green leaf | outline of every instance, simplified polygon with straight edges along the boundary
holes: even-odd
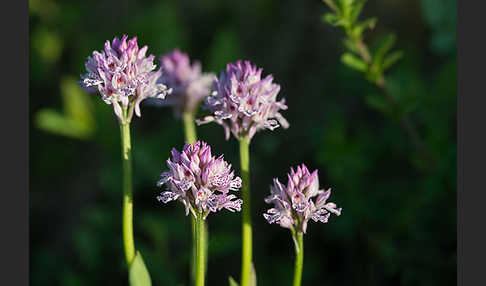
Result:
[[[339,22],[339,17],[335,14],[329,13],[327,13],[323,15],[321,19],[322,19],[323,22],[326,22],[334,26],[337,26]]]
[[[384,60],[382,66],[382,70],[386,70],[403,57],[403,52],[401,51],[395,51],[387,56]]]
[[[89,128],[92,128],[94,125],[93,110],[90,99],[90,95],[83,91],[74,78],[70,77],[65,77],[61,79],[60,88],[63,104],[64,111],[66,115],[72,118],[81,122]]]
[[[74,120],[59,113],[54,110],[50,109],[43,109],[38,112],[35,115],[34,121],[36,126],[40,129],[56,134],[79,139],[88,139],[91,134],[90,131],[86,130],[82,124],[78,121]]]
[[[337,7],[334,0],[323,0],[323,2],[329,6],[329,8],[336,12],[340,11],[339,10],[338,5]]]
[[[143,260],[141,255],[139,251],[137,251],[136,255],[129,270],[129,280],[130,286],[151,286],[151,279],[148,271]]]
[[[361,12],[363,7],[366,2],[366,0],[358,0],[358,4],[357,2],[352,9],[350,17],[350,20],[354,22],[355,21],[358,19],[359,15]]]
[[[62,97],[63,109],[63,114],[52,109],[42,109],[35,114],[35,125],[39,128],[52,133],[78,139],[90,139],[94,133],[95,129],[95,122],[92,105],[88,94],[82,91],[75,79],[71,77],[65,77],[61,80],[60,91]]]
[[[373,94],[374,95],[369,95],[365,97],[365,101],[367,105],[376,110],[386,115],[390,116],[392,112],[388,103],[381,95]]]
[[[347,18],[351,15],[353,2],[356,0],[340,0],[340,9],[343,15]]]
[[[341,61],[346,65],[354,69],[359,71],[364,72],[367,70],[367,65],[365,62],[354,55],[350,53],[344,53],[341,57]]]
[[[343,43],[346,48],[350,51],[354,53],[358,54],[359,52],[356,46],[355,42],[348,38],[344,38]]]
[[[239,286],[239,285],[230,275],[228,279],[229,283],[229,286]]]
[[[375,27],[377,20],[377,18],[370,18],[368,19],[363,21],[359,23],[354,27],[353,31],[354,35],[358,36],[362,34],[365,29],[372,29]]]
[[[385,37],[380,44],[375,54],[373,59],[373,63],[380,66],[385,56],[391,49],[395,43],[396,39],[396,37],[394,34],[390,34],[386,36]]]
[[[253,262],[251,265],[250,280],[250,286],[257,286],[257,280],[256,273]]]

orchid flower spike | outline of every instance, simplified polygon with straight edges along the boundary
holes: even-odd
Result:
[[[147,48],[149,47],[145,46],[139,49],[136,36],[127,41],[128,36],[124,35],[121,40],[116,36],[111,43],[107,40],[101,52],[94,51],[92,56],[88,57],[85,65],[87,73],[81,76],[82,80],[79,82],[82,88],[91,93],[98,92],[105,103],[113,105],[114,111],[121,123],[130,123],[134,111],[137,116],[141,116],[139,104],[145,99],[150,97],[163,98],[172,91],[165,86],[165,85],[157,82],[162,73],[161,69],[155,71],[156,67],[153,62],[154,55],[146,56]]]
[[[303,163],[302,165],[297,167],[296,172],[292,167],[288,176],[288,181],[287,185],[281,184],[277,178],[273,178],[273,184],[270,188],[271,195],[264,199],[267,204],[273,204],[273,208],[269,209],[264,215],[265,219],[270,223],[279,223],[282,227],[301,232],[306,233],[307,225],[309,219],[318,222],[327,223],[331,213],[340,216],[342,208],[338,208],[334,202],[326,202],[331,193],[331,189],[325,190],[319,190],[318,169],[311,173]]]
[[[186,216],[191,212],[196,219],[198,213],[202,213],[204,220],[210,212],[216,212],[224,208],[232,212],[241,210],[242,200],[237,198],[234,194],[230,194],[230,191],[237,191],[241,186],[241,181],[240,177],[235,177],[230,165],[224,159],[222,155],[218,157],[212,156],[210,146],[204,142],[198,141],[192,144],[185,144],[182,153],[172,148],[172,160],[169,158],[166,163],[170,170],[162,173],[158,186],[166,185],[167,191],[162,192],[157,198],[160,202],[167,203],[174,200],[180,200],[185,206]]]
[[[280,110],[286,110],[285,99],[277,101],[277,96],[280,90],[280,85],[273,83],[273,76],[269,75],[261,79],[262,69],[252,65],[249,61],[242,62],[240,59],[236,64],[230,63],[226,65],[226,70],[221,72],[220,76],[213,81],[212,92],[210,96],[206,98],[204,107],[210,110],[212,114],[205,117],[201,120],[196,120],[197,124],[199,125],[214,121],[224,127],[226,140],[230,138],[230,131],[238,140],[246,136],[250,141],[256,132],[263,129],[273,130],[281,125],[283,128],[288,128],[289,124],[285,118],[280,114]]]
[[[161,101],[161,105],[168,105],[173,107],[175,116],[180,117],[183,112],[193,113],[197,107],[208,94],[209,96],[214,74],[201,72],[201,65],[199,61],[194,61],[191,66],[189,56],[176,49],[160,57],[160,63],[163,74],[158,81],[172,89],[172,94]]]

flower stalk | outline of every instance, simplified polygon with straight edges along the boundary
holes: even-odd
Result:
[[[248,286],[250,282],[252,258],[252,235],[251,212],[250,180],[249,165],[249,136],[245,136],[239,140],[241,173],[242,179],[242,200],[245,202],[242,207],[242,251],[241,286]]]
[[[135,255],[134,239],[133,234],[133,205],[132,182],[132,165],[130,131],[130,122],[120,123],[122,154],[123,178],[123,238],[126,261],[128,267],[130,267]],[[122,109],[125,117],[127,113],[127,108]]]
[[[185,140],[187,143],[191,144],[197,141],[197,138],[195,126],[195,121],[193,112],[188,111],[184,111],[182,116],[184,127]]]
[[[190,144],[195,143],[197,139],[194,117],[193,112],[185,111],[182,115],[184,130],[185,137],[185,141]],[[191,215],[192,245],[192,251],[191,274],[191,278],[196,282],[197,248],[198,241],[196,237],[197,227],[197,220]],[[207,227],[205,225],[202,230],[203,240],[201,240],[204,244],[203,248],[205,260],[204,265],[208,264],[207,263],[207,245],[206,243],[208,239]]]
[[[293,231],[292,233],[294,241],[295,249],[295,256],[296,254],[294,269],[294,275],[293,286],[299,286],[301,285],[303,266],[304,249],[303,238],[303,232],[297,232]]]
[[[203,217],[204,216],[202,212],[198,212],[196,220],[196,235],[195,235],[197,243],[196,244],[196,277],[195,282],[196,280],[195,286],[204,286],[205,282],[206,247],[207,243],[206,242],[206,226],[205,221]]]

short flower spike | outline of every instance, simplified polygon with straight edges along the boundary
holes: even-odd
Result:
[[[318,170],[311,173],[303,163],[302,165],[298,166],[296,172],[292,167],[289,174],[287,186],[280,183],[276,177],[273,181],[275,183],[270,187],[271,195],[266,198],[264,202],[275,205],[264,214],[265,219],[270,223],[278,223],[283,227],[306,233],[307,225],[309,218],[317,222],[327,223],[329,217],[331,213],[339,216],[341,213],[341,208],[337,208],[336,204],[331,202],[326,202],[331,193],[331,189],[325,190],[319,190]],[[315,196],[316,200],[312,200]]]
[[[167,191],[162,192],[157,198],[161,202],[166,203],[175,200],[179,200],[184,204],[187,216],[190,212],[197,218],[197,212],[204,214],[205,219],[210,212],[216,212],[224,208],[232,212],[241,210],[242,200],[237,198],[234,194],[229,194],[230,191],[237,191],[241,186],[241,181],[240,177],[234,177],[234,173],[231,169],[231,165],[226,162],[222,155],[217,158],[211,155],[211,147],[204,142],[198,141],[192,144],[185,144],[181,153],[172,148],[172,161],[169,157],[167,164],[170,170],[162,173],[158,186],[166,185]]]
[[[273,76],[269,75],[261,79],[262,69],[251,65],[250,61],[238,61],[236,64],[230,63],[226,65],[226,70],[221,72],[220,77],[215,79],[213,83],[212,92],[211,96],[207,97],[204,106],[210,110],[212,114],[196,121],[199,125],[213,121],[223,126],[225,130],[225,136],[228,140],[230,136],[230,132],[238,139],[247,136],[250,140],[257,131],[264,129],[273,130],[281,125],[283,128],[288,128],[289,124],[280,113],[280,110],[286,110],[285,99],[277,101],[277,96],[280,90],[280,85],[273,83]]]
[[[172,89],[172,94],[164,99],[162,102],[163,105],[169,105],[173,107],[176,116],[180,116],[184,112],[194,112],[195,108],[199,105],[204,98],[210,94],[211,85],[215,74],[201,72],[201,64],[196,61],[191,65],[190,60],[188,55],[176,49],[160,57],[160,63],[163,73],[160,78],[160,82]]]
[[[146,56],[147,45],[139,49],[136,36],[127,41],[128,36],[124,35],[121,40],[115,37],[112,42],[106,41],[103,52],[94,51],[92,57],[88,57],[87,61],[85,65],[87,73],[81,76],[83,80],[79,83],[85,90],[91,93],[99,92],[105,103],[112,104],[116,115],[122,123],[130,122],[134,111],[137,116],[141,117],[140,106],[140,102],[146,98],[152,97],[163,98],[171,91],[165,85],[156,82],[162,73],[161,69],[154,71],[156,67],[153,63],[154,55]],[[128,114],[122,114],[122,107],[128,108]]]

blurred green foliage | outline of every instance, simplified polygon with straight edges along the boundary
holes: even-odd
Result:
[[[56,111],[49,108],[45,108],[38,111],[36,114],[35,122],[38,128],[39,128],[52,133],[80,139],[88,139],[93,135],[95,127],[95,123],[92,112],[91,100],[80,87],[77,82],[72,77],[62,78],[60,84],[60,94],[62,98],[63,107],[65,114],[61,114]]]
[[[456,0],[370,1],[360,11],[363,19],[375,16],[379,21],[363,37],[373,55],[380,54],[379,61],[386,71],[386,90],[398,103],[400,111],[390,108],[381,91],[348,65],[362,70],[362,64],[342,41],[343,32],[321,22],[321,15],[332,11],[320,1],[251,0],[247,1],[92,1],[30,0],[30,28],[30,279],[32,285],[128,285],[128,276],[125,269],[121,236],[121,170],[119,130],[112,108],[101,101],[98,95],[85,94],[76,84],[87,56],[94,50],[100,50],[106,40],[127,33],[149,47],[149,52],[158,55],[178,47],[203,63],[203,70],[218,73],[229,60],[247,59],[264,68],[264,74],[272,73],[282,88],[279,96],[285,97],[289,108],[284,114],[291,128],[257,133],[251,145],[254,236],[254,260],[259,285],[290,285],[293,266],[293,246],[289,231],[266,223],[262,214],[268,207],[263,201],[273,177],[283,179],[290,166],[304,162],[311,168],[318,168],[322,187],[333,187],[333,201],[343,207],[343,214],[324,225],[310,222],[305,242],[303,285],[454,285],[456,281],[456,104],[457,97]],[[172,110],[142,104],[142,118],[132,122],[132,140],[134,164],[134,214],[135,242],[150,273],[153,285],[189,285],[190,223],[179,204],[160,205],[155,198],[160,190],[155,185],[173,146],[181,148],[183,141],[182,123],[172,117]],[[238,279],[240,268],[240,214],[220,213],[209,219],[209,246],[208,285],[228,285],[228,276]],[[238,169],[238,148],[235,140],[225,141],[222,128],[213,124],[197,128],[199,137],[211,144],[216,154],[222,154]],[[410,115],[420,136],[436,160],[434,169],[425,168],[424,160],[396,119],[402,112]],[[390,66],[392,52],[380,50],[392,44],[404,53],[401,60]]]

